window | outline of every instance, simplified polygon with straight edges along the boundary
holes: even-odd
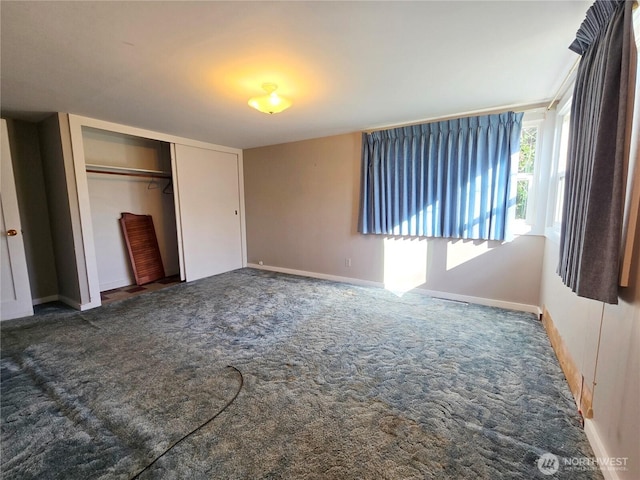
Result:
[[[540,179],[540,169],[539,165],[542,152],[542,139],[545,114],[536,110],[532,110],[525,113],[522,129],[520,135],[520,149],[513,161],[518,163],[513,165],[512,188],[511,192],[515,197],[515,210],[512,214],[511,231],[514,235],[537,234],[536,225],[541,222],[537,217],[537,201]]]
[[[555,204],[553,220],[553,225],[557,228],[561,224],[564,198],[566,166],[568,151],[568,142],[570,126],[570,114],[568,112],[561,117],[560,128],[560,135],[557,165],[556,172],[556,187]]]
[[[495,240],[505,240],[508,236],[507,227],[508,217],[515,209],[515,184],[512,180],[515,173],[516,162],[511,160],[519,153],[517,148],[524,113],[506,112],[505,113],[466,117],[372,132],[363,134],[361,207],[359,231],[364,234],[373,234]]]
[[[524,221],[526,223],[531,223],[529,220],[531,216],[531,200],[534,182],[534,168],[536,159],[536,155],[538,134],[538,125],[534,126],[524,126],[521,132],[519,162],[516,178],[517,186],[515,219]]]
[[[572,96],[570,94],[561,100],[558,106],[557,115],[555,125],[554,143],[552,159],[552,164],[550,167],[547,218],[546,224],[547,228],[546,235],[559,242],[563,211],[567,160],[570,128],[571,124],[571,110]]]

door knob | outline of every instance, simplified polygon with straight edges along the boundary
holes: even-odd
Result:
[[[11,229],[6,232],[7,234],[7,236],[16,236],[18,232],[14,229]]]

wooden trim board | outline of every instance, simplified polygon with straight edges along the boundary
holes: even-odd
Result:
[[[584,383],[584,379],[577,365],[570,354],[546,307],[543,307],[542,322],[568,383],[571,392],[580,411],[584,418],[589,419],[593,418],[593,410],[592,406],[593,398],[593,394],[589,386]]]

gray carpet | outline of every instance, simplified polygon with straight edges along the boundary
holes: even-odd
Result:
[[[2,323],[1,468],[4,479],[130,479],[177,441],[209,419],[218,416],[171,449],[138,478],[187,479],[343,479],[602,478],[599,472],[574,472],[562,468],[553,478],[542,475],[536,464],[545,451],[566,458],[593,456],[565,381],[542,326],[534,315],[481,306],[458,304],[411,293],[398,297],[388,291],[245,269],[186,284],[182,284],[82,313],[53,308],[32,318]]]

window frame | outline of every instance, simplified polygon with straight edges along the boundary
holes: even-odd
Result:
[[[535,128],[536,132],[535,153],[533,163],[533,169],[532,173],[516,173],[515,181],[524,180],[528,180],[527,201],[525,215],[524,219],[522,219],[526,225],[532,226],[534,222],[533,217],[534,217],[536,190],[535,179],[538,168],[538,163],[540,155],[539,150],[539,138],[541,134],[542,120],[537,120],[535,121],[523,122],[522,130],[529,128]]]
[[[561,149],[563,141],[563,134],[567,134],[571,126],[570,119],[565,130],[565,119],[570,118],[571,114],[571,107],[573,95],[573,89],[571,88],[566,96],[562,98],[558,104],[556,111],[556,119],[554,133],[554,140],[551,167],[548,198],[545,235],[559,243],[561,234],[562,219],[557,220],[557,213],[558,209],[562,210],[563,206],[560,202],[563,202],[564,185],[561,189],[561,181],[563,184],[566,177],[566,158],[567,152],[564,152],[565,160],[561,166],[560,162],[562,153]]]
[[[545,109],[542,108],[538,109],[525,111],[522,123],[522,129],[533,127],[537,127],[537,133],[533,174],[518,174],[516,165],[512,170],[512,180],[517,186],[517,180],[526,176],[530,176],[530,181],[527,199],[527,207],[526,214],[524,219],[515,219],[515,207],[514,210],[514,216],[511,220],[511,233],[516,236],[521,235],[542,235],[544,232],[544,227],[540,225],[538,212],[541,206],[540,200],[544,197],[540,194],[541,186],[541,179],[543,155],[546,115]]]

